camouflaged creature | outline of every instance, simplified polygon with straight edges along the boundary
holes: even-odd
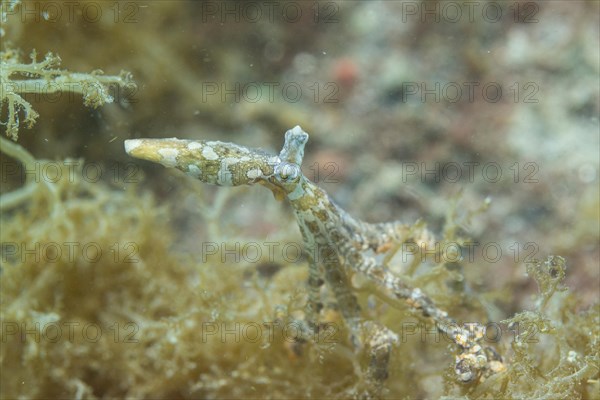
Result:
[[[399,341],[396,334],[378,323],[361,318],[360,309],[350,281],[351,274],[358,273],[375,283],[386,296],[404,300],[409,306],[435,322],[437,329],[451,339],[458,347],[455,368],[458,380],[465,383],[480,380],[504,368],[501,357],[491,348],[484,348],[479,344],[483,337],[483,328],[468,329],[462,328],[419,289],[409,287],[375,256],[406,240],[407,227],[397,222],[370,224],[353,218],[333,202],[325,192],[305,177],[300,170],[308,134],[298,126],[286,132],[283,148],[278,156],[224,142],[169,139],[134,139],[125,141],[125,150],[131,156],[160,163],[167,167],[174,167],[203,182],[224,186],[251,185],[257,183],[269,188],[278,199],[287,198],[293,207],[302,236],[309,263],[308,294],[304,332],[308,337],[318,329],[319,314],[323,307],[320,296],[322,284],[328,285],[351,332],[357,348],[366,347],[370,360],[365,377],[374,390],[365,397],[379,394],[388,373],[388,364],[393,345]],[[362,344],[358,338],[366,338]]]

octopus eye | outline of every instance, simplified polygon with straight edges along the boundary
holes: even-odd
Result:
[[[285,162],[277,167],[276,173],[281,180],[286,181],[293,181],[297,179],[300,175],[300,169],[298,165],[290,163],[285,163]]]

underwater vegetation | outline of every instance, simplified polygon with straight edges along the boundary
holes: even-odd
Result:
[[[453,70],[452,60],[465,60],[476,76],[494,78],[490,70],[501,64],[480,56],[503,48],[524,49],[527,24],[432,26],[419,21],[399,34],[389,22],[372,24],[371,15],[393,17],[401,2],[346,2],[337,15],[342,21],[352,18],[340,36],[324,35],[341,24],[314,27],[313,20],[286,27],[273,24],[226,25],[204,23],[199,2],[120,2],[120,14],[103,7],[104,20],[52,24],[18,17],[23,2],[2,0],[0,113],[0,398],[443,398],[443,399],[600,398],[600,300],[595,285],[599,274],[589,267],[598,249],[598,181],[586,152],[566,149],[561,135],[518,142],[513,149],[506,116],[541,112],[540,129],[523,129],[522,135],[551,131],[556,102],[546,101],[527,109],[500,103],[502,112],[479,103],[396,104],[404,94],[399,88],[412,70],[432,68],[433,52],[463,49],[459,43],[440,40],[458,31],[470,45],[460,57],[447,57],[441,70]],[[477,154],[478,160],[493,159],[494,150],[503,155],[545,147],[554,163],[543,164],[538,186],[511,186],[501,181],[496,191],[465,185],[459,191],[438,191],[435,182],[407,182],[396,172],[404,159],[416,162],[448,160],[448,153]],[[230,103],[202,102],[202,79],[213,79],[217,83],[226,72],[237,78],[264,74],[275,80],[325,71],[340,75],[346,103],[284,102]],[[553,82],[572,72],[583,80],[596,75],[594,59],[583,55],[594,40],[581,41],[581,53],[568,41],[553,54],[550,66],[531,47],[509,72],[530,69]],[[484,234],[511,242],[518,229],[542,233],[536,257],[494,263],[472,262],[463,252]],[[584,90],[562,100],[573,129],[595,108],[598,98]],[[275,201],[265,189],[211,187],[178,172],[128,158],[129,155],[183,168],[188,175],[223,186],[258,183],[273,191],[276,199],[288,196],[295,204]],[[575,37],[589,24],[591,6],[559,6]],[[312,134],[310,142],[299,127],[290,131],[285,147],[278,157],[272,151],[280,142],[284,128],[300,124]],[[341,180],[331,180],[328,168],[317,172],[311,167],[323,161],[334,161]],[[377,62],[381,72],[365,60],[393,60],[396,70],[410,60],[401,77],[388,73],[389,61]],[[113,91],[123,89],[138,100],[126,107]],[[115,15],[129,17],[138,10],[139,24],[113,23]],[[492,132],[484,141],[470,141],[466,133]],[[339,3],[318,3],[322,19]],[[264,50],[244,47],[245,40],[264,41]],[[190,159],[172,150],[175,142],[190,150]],[[537,15],[541,31],[548,25],[543,12]],[[132,70],[134,75],[88,72]],[[542,54],[550,44],[533,42]],[[572,203],[573,185],[583,189]],[[145,144],[159,147],[141,156]],[[337,65],[318,58],[337,57]],[[53,94],[68,94],[54,103]],[[177,135],[181,140],[156,138]],[[175,22],[185,35],[171,28]]]
[[[32,127],[39,115],[21,95],[27,93],[47,96],[57,92],[65,92],[81,95],[84,104],[89,107],[96,108],[113,101],[106,86],[115,85],[130,88],[134,87],[130,74],[122,72],[120,76],[104,76],[102,70],[97,70],[90,73],[74,73],[59,68],[61,60],[58,56],[51,53],[46,54],[43,60],[37,62],[37,55],[35,50],[30,53],[31,63],[21,63],[18,50],[10,49],[3,49],[0,55],[0,104],[2,108],[6,107],[7,120],[0,123],[6,127],[6,135],[16,141],[18,137],[19,125],[24,124],[28,129]]]
[[[258,397],[294,397],[301,396],[354,397],[366,389],[352,379],[355,362],[348,333],[337,312],[329,312],[326,321],[337,329],[325,335],[312,336],[304,344],[273,325],[271,334],[251,340],[223,341],[218,330],[228,326],[231,334],[238,323],[254,324],[259,320],[291,326],[295,314],[304,308],[304,297],[297,283],[306,280],[306,272],[287,265],[271,277],[260,276],[257,270],[222,264],[218,269],[219,257],[209,257],[204,265],[195,266],[193,260],[174,256],[168,248],[173,236],[165,220],[166,209],[156,206],[150,195],[138,196],[133,188],[124,192],[80,180],[64,179],[29,193],[21,208],[2,214],[3,269],[2,274],[3,371],[20,364],[18,380],[10,373],[2,373],[2,394],[19,393],[31,396],[63,396],[69,393],[78,398],[120,396],[244,397],[250,389]],[[597,385],[600,331],[597,304],[577,313],[577,297],[562,285],[568,269],[563,258],[550,256],[547,260],[528,263],[527,274],[538,283],[539,291],[533,309],[523,311],[504,321],[514,339],[500,346],[507,363],[497,373],[465,386],[445,372],[444,385],[449,393],[461,393],[468,398],[592,397]],[[445,341],[428,343],[427,360],[414,347],[404,351],[410,343],[403,332],[403,342],[392,351],[387,386],[390,394],[402,388],[405,372],[414,378],[448,355]],[[445,282],[453,274],[442,264],[418,277],[402,277],[436,295],[432,296],[446,307],[466,295],[450,290]],[[388,306],[367,307],[370,317],[386,323],[392,332],[417,326],[411,319],[418,316],[419,303],[409,306],[392,303]],[[66,243],[75,243],[82,235],[95,243],[93,255],[71,257],[67,262],[54,262],[51,253],[56,245],[57,234]],[[44,263],[34,257],[19,257],[13,246],[30,244],[46,247]],[[2,150],[25,163],[26,151],[12,151],[19,145],[4,141]],[[381,289],[362,284],[357,290],[359,301]],[[131,244],[120,255],[112,240]],[[400,320],[398,310],[414,308]],[[20,381],[30,382],[25,389]]]
[[[469,327],[462,327],[418,288],[410,287],[392,272],[388,263],[378,261],[382,256],[389,260],[403,243],[416,241],[414,237],[425,237],[429,232],[415,232],[408,226],[397,221],[379,224],[369,224],[353,218],[333,202],[326,193],[307,179],[301,172],[304,148],[309,136],[299,125],[286,132],[284,144],[279,156],[272,156],[230,143],[215,141],[194,141],[173,139],[137,139],[125,141],[125,150],[130,156],[160,163],[167,167],[174,167],[203,182],[223,186],[234,186],[260,184],[269,188],[278,200],[288,199],[293,208],[303,240],[303,250],[309,262],[308,296],[305,321],[298,321],[299,332],[294,341],[301,343],[319,335],[321,311],[325,313],[321,292],[324,285],[335,295],[335,310],[342,315],[352,334],[352,341],[359,350],[365,349],[369,357],[369,364],[357,378],[365,381],[366,389],[357,396],[364,398],[380,397],[388,373],[388,365],[392,347],[399,344],[399,336],[388,328],[373,321],[363,319],[351,282],[354,272],[373,282],[381,293],[397,300],[404,300],[414,311],[432,319],[437,329],[461,349],[456,358],[455,371],[460,382],[484,381],[488,376],[505,369],[500,356],[490,347],[481,347],[485,327],[475,324]]]

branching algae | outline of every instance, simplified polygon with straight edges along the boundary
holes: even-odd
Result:
[[[0,121],[0,125],[6,125],[6,135],[16,141],[18,137],[19,126],[21,122],[19,114],[23,114],[23,122],[27,128],[31,128],[38,117],[37,113],[29,102],[21,96],[25,94],[40,94],[47,95],[60,92],[77,93],[83,96],[84,105],[95,108],[114,101],[109,92],[109,86],[114,85],[130,89],[135,87],[130,73],[124,71],[118,76],[105,76],[101,70],[96,70],[89,73],[75,73],[60,68],[61,58],[54,54],[48,52],[42,61],[37,61],[37,53],[33,50],[30,55],[31,63],[22,63],[16,50],[8,49],[0,52],[0,108],[7,104],[6,121]]]
[[[437,329],[448,337],[458,348],[454,370],[459,381],[465,383],[485,380],[488,376],[506,369],[502,359],[494,349],[481,344],[485,332],[482,326],[462,327],[418,288],[409,287],[381,261],[383,255],[396,245],[407,239],[408,227],[397,222],[370,224],[353,218],[333,202],[325,192],[307,179],[300,170],[308,134],[297,126],[286,132],[283,148],[278,157],[226,142],[171,139],[135,139],[125,141],[125,150],[131,156],[160,163],[167,167],[174,167],[206,183],[229,186],[260,184],[270,189],[278,200],[287,198],[294,210],[304,243],[304,249],[309,260],[308,299],[306,310],[306,320],[302,325],[302,334],[308,337],[319,329],[319,316],[323,306],[320,296],[322,286],[326,284],[333,294],[342,315],[352,334],[352,340],[356,348],[366,347],[369,359],[365,374],[369,389],[365,397],[379,394],[388,375],[388,367],[392,346],[398,342],[398,335],[377,322],[363,319],[350,279],[352,273],[358,273],[377,285],[387,297],[404,300],[409,306],[435,322]]]

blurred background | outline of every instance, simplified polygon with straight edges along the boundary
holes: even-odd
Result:
[[[304,167],[306,176],[321,183],[342,206],[369,221],[400,219],[411,222],[421,216],[439,229],[444,217],[449,194],[462,190],[463,207],[474,208],[489,195],[493,202],[489,212],[480,217],[469,233],[483,241],[499,242],[508,261],[528,243],[536,243],[536,254],[556,253],[568,256],[579,271],[568,278],[581,287],[597,272],[598,186],[598,2],[590,2],[404,2],[278,2],[274,3],[154,1],[82,4],[69,6],[60,3],[28,2],[6,21],[4,45],[21,49],[25,56],[34,48],[40,56],[50,51],[59,54],[68,70],[86,72],[98,69],[115,76],[122,69],[132,72],[138,88],[116,94],[116,104],[94,110],[86,109],[75,96],[63,96],[54,102],[31,100],[41,116],[34,129],[21,132],[21,143],[39,158],[83,157],[90,161],[128,161],[122,149],[123,139],[141,137],[172,137],[223,140],[279,152],[284,131],[299,124],[311,135]],[[151,173],[163,173],[156,166]]]
[[[41,2],[26,1],[9,11],[3,24],[2,50],[19,49],[25,62],[34,48],[40,58],[49,51],[59,55],[68,71],[90,72],[99,68],[109,75],[130,71],[138,88],[111,87],[115,102],[96,109],[86,108],[78,96],[25,96],[41,116],[31,129],[21,128],[18,143],[39,159],[81,158],[108,171],[101,179],[114,193],[132,191],[150,196],[147,210],[161,210],[168,251],[194,259],[202,240],[264,240],[272,237],[299,240],[291,211],[261,188],[223,189],[208,187],[158,166],[129,159],[122,148],[125,138],[169,137],[229,141],[278,153],[286,130],[298,124],[310,134],[303,166],[304,174],[324,188],[350,214],[370,222],[397,220],[412,224],[421,217],[433,232],[442,233],[449,219],[456,222],[461,235],[478,243],[462,267],[471,291],[495,293],[487,299],[488,317],[499,320],[532,306],[531,296],[538,291],[534,281],[525,275],[525,261],[554,254],[566,257],[568,268],[566,283],[580,300],[573,313],[598,301],[599,274],[599,215],[600,13],[598,1],[477,1],[473,2],[403,1],[118,1]],[[143,375],[122,380],[94,372],[93,383],[66,385],[56,394],[121,395],[129,394],[190,397],[250,395],[218,387],[217,372],[208,383],[185,386],[185,382],[197,381],[197,364],[176,382],[188,391],[159,387],[131,390]],[[431,371],[410,393],[392,385],[390,398],[402,394],[417,398],[452,393],[443,380],[444,368]],[[4,177],[1,191],[7,192],[20,184]],[[469,213],[480,209],[487,199],[492,201],[486,210],[469,219]],[[119,382],[124,386],[102,392],[100,386]],[[449,350],[441,355],[441,365],[451,365]],[[267,396],[286,393],[257,390]],[[160,312],[147,318],[160,323]]]

